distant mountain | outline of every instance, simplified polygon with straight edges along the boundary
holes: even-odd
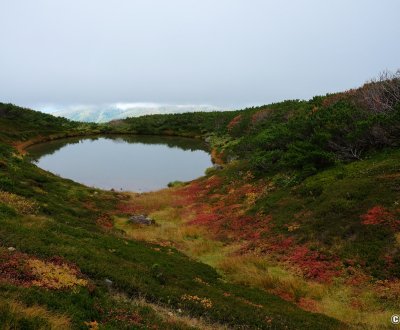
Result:
[[[203,112],[229,110],[215,106],[207,105],[168,105],[132,103],[117,103],[112,105],[96,106],[72,106],[62,110],[58,110],[52,113],[53,115],[70,119],[75,121],[88,122],[94,122],[99,123],[106,122],[117,119],[122,119],[130,117],[135,117],[152,114],[182,113],[187,112],[196,112],[198,111]]]

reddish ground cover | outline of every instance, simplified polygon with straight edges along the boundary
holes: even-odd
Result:
[[[83,276],[78,267],[62,258],[57,256],[46,260],[42,260],[24,253],[16,251],[6,251],[0,252],[0,281],[11,284],[26,287],[35,286],[44,287],[48,289],[69,289],[78,286],[87,286],[88,282]]]
[[[241,184],[240,180],[222,185],[222,180],[215,175],[205,180],[199,180],[181,189],[177,193],[181,199],[182,206],[185,206],[186,214],[191,215],[189,224],[204,226],[218,239],[246,242],[242,250],[243,254],[251,251],[271,256],[302,273],[304,277],[320,282],[330,282],[333,278],[342,274],[344,267],[342,262],[336,256],[329,256],[318,251],[312,250],[306,245],[296,243],[294,238],[281,235],[270,234],[273,227],[273,215],[258,213],[253,214],[249,212],[256,201],[265,192],[268,185],[260,181],[255,184]],[[300,219],[305,211],[300,215],[296,217]],[[224,194],[220,189],[224,189]],[[288,229],[288,233],[293,231]]]
[[[228,124],[227,127],[229,131],[233,129],[235,126],[239,124],[242,118],[242,115],[238,115],[232,119]]]
[[[399,215],[391,212],[385,208],[379,205],[377,205],[372,208],[365,214],[361,216],[362,223],[366,225],[383,225],[388,226],[395,231],[400,230],[400,219]],[[398,213],[400,212],[395,212]]]

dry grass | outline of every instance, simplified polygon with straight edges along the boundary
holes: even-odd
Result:
[[[271,292],[280,293],[284,293],[294,301],[298,301],[302,298],[320,299],[326,294],[326,289],[322,284],[314,283],[308,283],[300,277],[296,276],[279,266],[274,266],[264,258],[251,255],[242,255],[238,256],[228,256],[217,264],[217,268],[221,270],[227,277],[234,282],[262,288]]]
[[[389,308],[382,309],[382,303],[379,303],[371,285],[366,284],[356,290],[339,282],[331,284],[321,284],[305,280],[301,277],[293,274],[281,267],[271,264],[264,258],[258,256],[246,255],[241,256],[227,256],[216,265],[219,270],[223,272],[228,279],[234,282],[261,288],[295,302],[304,309],[319,312],[340,320],[348,324],[365,329],[381,329],[390,325],[390,315],[396,314],[396,310]]]
[[[391,328],[390,317],[392,314],[396,314],[395,310],[390,311],[390,309],[382,310],[382,306],[379,306],[371,293],[367,290],[360,292],[358,296],[355,296],[350,287],[340,286],[330,290],[328,295],[324,296],[320,303],[321,307],[323,313],[338,319],[348,324],[357,325],[363,329],[377,329]],[[353,307],[351,302],[356,300],[359,302],[361,306],[355,306]]]
[[[15,194],[3,191],[0,191],[0,202],[5,204],[12,208],[17,212],[24,215],[35,214],[38,212],[38,208],[39,208],[37,203]]]
[[[157,192],[144,194],[132,194],[131,202],[139,206],[156,221],[157,226],[143,226],[130,224],[126,217],[115,217],[115,226],[125,232],[127,236],[139,240],[173,246],[188,255],[214,267],[228,279],[233,282],[260,288],[294,302],[303,309],[325,314],[362,329],[380,329],[390,325],[390,315],[397,312],[388,308],[382,308],[382,302],[378,301],[373,289],[369,283],[355,289],[341,282],[326,284],[322,284],[307,280],[287,269],[262,257],[254,255],[239,255],[235,253],[241,248],[240,243],[227,244],[217,241],[207,232],[206,228],[188,225],[192,215],[176,203],[172,188]]]
[[[131,224],[126,217],[114,217],[114,223],[115,227],[124,231],[127,236],[134,239],[163,245],[172,246],[192,257],[202,261],[208,264],[214,264],[228,253],[232,252],[234,248],[231,246],[225,246],[220,242],[208,238],[204,229],[193,225],[189,225],[183,222],[180,216],[182,211],[181,209],[171,208],[171,207],[149,214],[156,222],[157,226],[146,226]]]
[[[400,247],[400,233],[396,233],[395,236],[397,245],[399,245]]]
[[[66,264],[56,264],[49,262],[44,261],[37,259],[29,259],[27,263],[33,275],[35,275],[37,279],[33,281],[33,285],[47,288],[56,289],[64,289],[73,288],[77,286],[85,286],[88,284],[87,280],[78,277],[78,271],[72,268]]]
[[[131,198],[130,202],[146,213],[149,213],[175,205],[175,201],[177,197],[172,193],[175,188],[169,188],[161,190],[156,192],[142,193],[141,194],[137,193],[127,193]]]
[[[29,227],[27,228],[34,227],[38,227],[40,228],[46,226],[48,223],[53,221],[53,220],[49,218],[44,216],[34,215],[26,215],[28,216],[21,217],[21,222],[24,227]]]
[[[226,245],[209,237],[206,228],[187,224],[192,218],[192,214],[188,213],[186,209],[181,207],[174,192],[174,188],[170,188],[155,192],[140,194],[131,194],[131,198],[130,202],[156,221],[157,226],[146,226],[130,224],[127,217],[114,217],[114,224],[116,228],[123,230],[128,237],[138,240],[170,246],[174,247],[188,255],[209,265],[214,266],[227,255],[232,253],[240,247],[238,244]]]
[[[15,301],[0,301],[0,310],[7,310],[11,315],[13,319],[20,319],[24,318],[29,319],[39,318],[45,320],[50,325],[51,329],[58,330],[66,330],[71,328],[70,320],[66,316],[47,311],[47,310],[42,307],[38,306],[26,306],[19,302]],[[12,323],[5,321],[5,324],[1,324],[1,329],[7,330],[15,329]]]

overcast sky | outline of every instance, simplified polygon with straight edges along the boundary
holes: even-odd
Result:
[[[38,108],[46,104],[60,105],[99,104],[122,102],[145,102],[169,104],[210,104],[218,106],[238,108],[249,105],[258,105],[286,99],[306,99],[315,95],[356,87],[385,69],[394,70],[400,67],[400,0],[165,0],[0,0],[0,101]]]

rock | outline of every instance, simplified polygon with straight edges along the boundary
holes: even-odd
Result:
[[[214,164],[213,167],[214,170],[222,170],[223,168],[223,166],[219,164]]]
[[[211,142],[211,137],[206,137],[204,141],[208,144]]]
[[[17,250],[13,247],[8,247],[8,251],[13,252]]]
[[[109,279],[105,279],[104,281],[108,291],[111,292],[112,290],[113,281],[112,281]]]
[[[144,215],[140,214],[141,215],[132,215],[129,219],[130,222],[132,223],[139,224],[150,225],[155,224],[155,221],[149,217],[148,217]]]

